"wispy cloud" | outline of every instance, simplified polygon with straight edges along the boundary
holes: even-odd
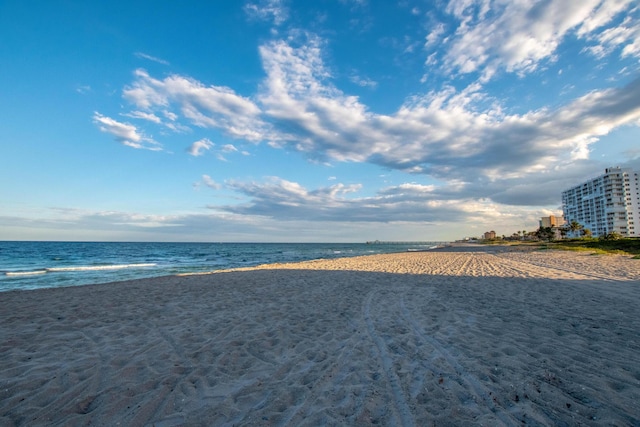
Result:
[[[158,124],[162,122],[161,118],[152,113],[148,113],[139,111],[133,111],[133,112],[122,114],[125,116],[132,118],[140,119],[152,122]]]
[[[199,127],[217,129],[240,141],[265,142],[274,147],[285,147],[305,154],[311,160],[322,162],[339,161],[368,162],[392,169],[431,176],[447,184],[439,192],[442,198],[452,197],[454,184],[459,197],[491,198],[516,205],[550,200],[546,195],[540,196],[526,181],[534,176],[540,179],[553,171],[571,171],[588,161],[592,144],[619,126],[640,123],[640,78],[625,86],[591,91],[553,108],[541,108],[514,114],[486,93],[481,83],[473,83],[461,90],[449,86],[410,97],[391,114],[376,114],[357,97],[348,95],[332,84],[330,71],[323,61],[323,40],[314,35],[301,33],[303,37],[267,42],[259,49],[266,76],[254,97],[243,97],[226,87],[206,85],[190,77],[174,75],[161,79],[152,78],[145,70],[136,70],[134,82],[123,91],[124,97],[138,108],[131,115],[150,121],[163,115],[176,123],[185,120]],[[97,115],[95,121],[122,141],[138,143],[142,138],[134,126]],[[503,19],[482,8],[475,8],[470,16],[463,3],[452,4],[450,12],[468,20],[469,29],[480,15],[495,23]],[[583,28],[565,15],[567,10],[554,3],[559,8],[557,17],[550,21],[551,28]],[[189,153],[197,156],[211,146],[191,145]],[[230,148],[223,146],[217,154],[218,159],[225,161]],[[553,12],[545,7],[535,13],[544,15]],[[521,189],[518,193],[508,190],[507,185]],[[494,59],[505,67],[505,57]]]
[[[234,145],[230,144],[226,144],[222,147],[222,151],[225,153],[229,153],[238,152],[238,150]]]
[[[222,146],[220,151],[216,156],[217,159],[221,161],[227,162],[228,160],[226,156],[228,154],[235,153],[239,151],[233,144],[224,144],[226,145]]]
[[[136,81],[130,86],[125,88],[123,92],[124,98],[135,105],[140,109],[150,112],[157,110],[166,110],[169,105],[177,105],[182,115],[194,125],[206,128],[215,128],[225,130],[231,137],[240,138],[252,141],[258,141],[264,138],[265,124],[259,119],[260,109],[249,99],[236,94],[232,89],[220,86],[206,86],[193,79],[177,75],[172,75],[162,80],[152,78],[146,71],[140,69],[135,71]]]
[[[139,132],[135,126],[128,123],[119,122],[111,118],[95,112],[93,118],[94,122],[102,132],[108,133],[112,135],[122,144],[137,149],[144,149],[154,151],[159,151],[163,149],[157,142],[150,138],[144,136]]]
[[[190,155],[197,157],[203,155],[205,151],[209,150],[215,145],[209,139],[204,138],[194,142],[187,150]]]
[[[68,208],[48,210],[29,217],[0,215],[0,226],[27,229],[56,238],[70,238],[76,230],[93,230],[89,236],[94,239],[160,240],[227,241],[290,241],[294,240],[305,241],[318,237],[317,230],[327,231],[323,236],[327,241],[357,241],[363,234],[371,232],[371,224],[375,224],[375,234],[371,238],[413,239],[417,230],[424,230],[426,235],[434,239],[457,233],[460,223],[473,224],[481,229],[501,224],[504,229],[520,229],[523,223],[535,223],[540,215],[540,208],[508,207],[489,199],[462,197],[439,200],[434,187],[413,183],[383,188],[370,198],[359,195],[361,185],[346,185],[337,183],[328,187],[309,189],[298,183],[273,177],[257,182],[227,182],[221,185],[205,174],[193,187],[205,186],[215,190],[235,191],[245,199],[245,203],[210,206],[207,213],[193,213],[166,215],[155,215],[117,211],[98,211]],[[88,237],[86,233],[78,236]]]
[[[90,86],[88,85],[79,85],[75,87],[76,92],[77,92],[84,95],[85,94],[90,93],[92,90]]]
[[[505,216],[501,212],[504,206],[488,199],[461,196],[457,198],[441,199],[434,186],[411,183],[381,189],[376,195],[369,197],[357,196],[362,188],[360,184],[352,185],[337,184],[327,187],[310,190],[295,182],[288,181],[277,177],[272,177],[260,182],[244,182],[228,181],[227,187],[250,198],[250,202],[238,205],[216,206],[217,209],[241,215],[277,218],[282,221],[320,221],[340,223],[387,223],[396,221],[400,219],[409,224],[441,222],[444,217],[447,223],[455,223],[459,221],[475,221],[479,223],[495,223],[496,219]],[[525,208],[514,208],[511,215],[521,218],[531,213]]]
[[[271,22],[277,26],[283,24],[288,18],[289,13],[288,9],[285,5],[285,1],[281,0],[261,0],[257,2],[248,2],[244,7],[245,13],[252,19]]]
[[[276,129],[297,129],[296,134],[289,140],[292,147],[316,156],[321,155],[337,160],[368,161],[396,169],[420,171],[428,173],[438,170],[461,168],[475,174],[500,169],[508,173],[524,173],[529,169],[534,170],[542,165],[553,165],[571,157],[584,157],[589,144],[615,127],[638,120],[640,115],[640,79],[623,88],[594,91],[554,110],[540,109],[517,115],[506,115],[499,104],[493,103],[489,109],[483,107],[487,98],[480,85],[472,85],[459,92],[452,87],[411,98],[393,115],[374,114],[355,97],[348,96],[326,82],[326,74],[316,45],[294,48],[280,42],[261,47],[268,81],[260,100]]]
[[[354,73],[350,75],[349,80],[353,83],[359,86],[364,87],[375,88],[379,84],[375,81],[369,78],[365,77],[363,77]]]
[[[434,47],[439,43],[440,43],[442,38],[445,33],[445,24],[440,23],[434,26],[434,27],[426,37],[425,40],[425,48],[429,48]]]
[[[139,58],[142,59],[148,60],[154,62],[164,65],[169,65],[171,64],[167,61],[163,59],[156,57],[140,52],[136,52],[134,55]]]
[[[46,227],[54,225],[58,228],[65,229],[103,229],[104,231],[140,229],[138,230],[156,229],[181,226],[180,217],[175,215],[166,215],[131,213],[116,211],[97,211],[82,209],[63,207],[65,208],[53,207],[42,213],[44,217],[30,221],[30,227]]]
[[[420,96],[409,98],[394,114],[384,115],[373,113],[355,97],[346,95],[328,83],[328,76],[321,59],[320,44],[312,42],[297,49],[283,42],[274,42],[260,48],[268,78],[259,99],[274,129],[286,129],[289,134],[281,133],[280,137],[289,147],[307,153],[310,157],[342,161],[368,162],[403,171],[428,174],[446,181],[455,180],[469,184],[482,181],[485,186],[475,188],[488,197],[499,187],[498,183],[544,173],[576,160],[588,158],[590,145],[619,126],[636,123],[640,118],[640,78],[625,87],[593,91],[554,109],[540,109],[518,114],[507,114],[496,100],[490,100],[480,84],[474,84],[461,91],[449,87]]]
[[[586,47],[584,50],[599,58],[603,58],[611,54],[619,48],[621,58],[628,57],[633,57],[640,58],[640,20],[635,19],[631,16],[627,16],[621,24],[617,26],[609,28],[600,33],[590,36],[588,39],[596,43]]]
[[[205,185],[205,186],[215,190],[218,190],[222,188],[222,185],[216,182],[208,175],[204,174],[203,176],[202,174],[201,180],[194,185],[195,187],[199,187],[201,185]]]
[[[268,177],[262,182],[243,182],[231,180],[227,182],[227,187],[250,198],[251,202],[247,204],[218,207],[224,210],[238,214],[249,215],[257,215],[275,217],[282,219],[311,219],[335,220],[347,210],[351,211],[350,206],[352,202],[344,196],[358,191],[362,187],[358,185],[349,185],[337,184],[330,187],[317,189],[311,192],[298,183],[275,177]],[[358,218],[350,218],[350,220],[359,221],[368,216],[365,212],[361,211]]]
[[[458,21],[459,25],[447,44],[440,61],[446,71],[464,74],[479,73],[482,81],[487,81],[500,71],[524,74],[537,70],[543,60],[553,61],[557,52],[557,48],[566,37],[573,36],[584,38],[594,37],[595,32],[611,22],[615,17],[633,4],[633,0],[608,1],[604,0],[586,0],[577,2],[562,0],[552,0],[541,2],[490,2],[486,0],[454,0],[449,3],[446,9],[447,13]],[[442,34],[441,27],[437,27],[427,38],[427,46],[432,45]],[[635,51],[634,47],[629,47],[629,51]]]

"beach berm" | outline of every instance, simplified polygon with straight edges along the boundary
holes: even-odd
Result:
[[[382,425],[387,426],[474,425],[640,425],[640,261],[627,256],[527,250],[497,246],[460,246],[428,251],[282,264],[208,274],[173,276],[97,285],[0,293],[0,426],[185,426],[249,425],[254,426]]]

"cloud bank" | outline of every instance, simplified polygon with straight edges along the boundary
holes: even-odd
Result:
[[[369,162],[388,168],[466,183],[515,179],[552,170],[573,161],[588,158],[590,145],[617,127],[640,121],[640,78],[623,87],[592,91],[557,108],[533,110],[522,114],[508,114],[497,101],[484,108],[488,95],[482,91],[482,85],[475,83],[460,91],[450,86],[441,90],[410,98],[393,114],[386,115],[373,113],[357,97],[346,95],[328,82],[330,75],[323,64],[319,40],[312,39],[306,44],[296,48],[283,41],[274,41],[262,46],[260,51],[267,76],[254,100],[240,96],[228,88],[205,85],[193,79],[175,75],[159,80],[140,70],[136,71],[134,84],[124,89],[124,97],[143,112],[132,113],[146,120],[157,121],[155,110],[172,110],[192,125],[221,130],[233,138],[257,143],[263,141],[300,152],[315,160]],[[103,131],[111,133],[124,144],[137,147],[143,139],[134,126],[97,114],[94,118]],[[193,144],[189,154],[198,155],[212,146],[203,139]],[[486,192],[479,197],[491,197]]]
[[[590,157],[592,144],[619,127],[640,124],[640,77],[622,86],[605,87],[583,93],[558,105],[516,113],[491,96],[487,86],[502,74],[522,76],[534,73],[557,59],[560,44],[573,37],[589,44],[581,53],[601,58],[611,55],[640,58],[640,27],[632,0],[591,0],[579,1],[551,0],[542,2],[453,0],[443,10],[448,19],[434,23],[425,34],[423,52],[429,71],[451,75],[451,80],[440,87],[408,96],[391,114],[376,113],[358,97],[337,88],[331,68],[325,60],[327,41],[316,35],[298,30],[258,46],[265,76],[251,96],[242,96],[231,88],[204,83],[192,77],[174,73],[159,79],[141,68],[135,71],[132,83],[123,89],[123,97],[133,108],[126,116],[148,124],[179,132],[192,128],[217,130],[233,140],[295,151],[315,162],[367,162],[384,168],[437,180],[438,186],[413,183],[379,189],[373,197],[357,197],[362,186],[338,184],[326,188],[308,189],[297,183],[274,177],[261,182],[228,181],[223,185],[204,175],[203,184],[215,190],[227,189],[243,196],[246,203],[214,207],[231,215],[294,220],[388,222],[402,218],[407,221],[437,222],[439,217],[455,221],[500,217],[508,205],[520,220],[529,212],[519,206],[548,206],[558,203],[558,195],[568,179],[577,179],[596,165]],[[111,134],[121,143],[135,148],[159,149],[159,144],[143,136],[141,128],[95,113],[94,121],[101,131]],[[283,27],[290,15],[282,1],[248,2],[245,11],[249,17]],[[206,138],[194,142],[186,151],[193,156],[201,156],[214,145]],[[357,85],[375,90],[378,83],[353,73],[349,78]],[[234,144],[223,144],[216,157],[225,162],[225,155],[238,151]]]

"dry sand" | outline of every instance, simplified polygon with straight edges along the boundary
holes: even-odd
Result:
[[[265,426],[370,425],[398,426],[463,425],[640,425],[640,261],[621,256],[596,256],[565,252],[518,252],[502,248],[462,248],[436,251],[375,256],[271,266],[206,275],[180,276],[82,287],[0,293],[0,425],[122,426],[237,425]]]

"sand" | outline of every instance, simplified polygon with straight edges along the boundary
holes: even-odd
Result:
[[[169,277],[81,287],[0,293],[0,426],[182,426],[250,425],[257,426],[377,425],[387,426],[542,425],[640,425],[640,261],[621,256],[605,256],[553,251],[515,251],[502,247],[461,247],[442,250],[268,266],[213,274]]]

